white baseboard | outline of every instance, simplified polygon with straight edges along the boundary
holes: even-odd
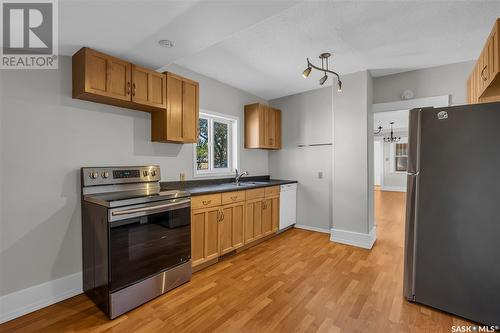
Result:
[[[383,191],[403,192],[406,192],[406,187],[387,186],[381,186],[380,190]]]
[[[330,233],[330,230],[328,229],[311,226],[296,224],[293,226],[296,228],[312,231],[324,233]]]
[[[0,324],[58,302],[82,293],[82,272],[73,274],[21,290],[0,297]]]
[[[376,239],[376,226],[374,226],[368,234],[338,229],[332,228],[331,231],[331,235],[330,239],[331,241],[363,248],[367,249],[371,249]]]

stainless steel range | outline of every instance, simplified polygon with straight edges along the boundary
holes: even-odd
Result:
[[[83,288],[85,293],[112,319],[190,280],[191,271],[190,202],[189,193],[180,191],[161,191],[159,182],[161,178],[159,166],[139,166],[137,167],[85,167],[81,169],[82,199],[83,274]]]

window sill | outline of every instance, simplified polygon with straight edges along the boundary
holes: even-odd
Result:
[[[235,174],[235,172],[221,172],[219,173],[195,173],[193,174],[193,178],[219,178],[229,176],[234,176]]]

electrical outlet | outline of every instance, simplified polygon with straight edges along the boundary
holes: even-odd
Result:
[[[184,181],[185,179],[185,173],[181,172],[183,173],[180,173],[180,181]]]
[[[323,178],[323,173],[324,172],[320,171],[318,173],[318,178],[321,179]]]

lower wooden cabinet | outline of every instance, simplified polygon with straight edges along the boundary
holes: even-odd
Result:
[[[245,208],[245,202],[242,202],[234,204],[226,205],[222,206],[222,215],[220,223],[220,251],[222,255],[232,251],[244,245],[244,230]]]
[[[259,198],[259,199],[250,200],[246,201],[246,207],[245,230],[245,244],[250,243],[262,237],[263,236],[262,227],[262,215],[263,199]]]
[[[192,265],[196,266],[205,262],[216,258],[220,255],[219,232],[219,223],[221,215],[220,207],[209,207],[211,208],[193,210],[191,214],[191,249]]]
[[[243,191],[211,194],[192,197],[191,226],[192,267],[195,267],[253,242],[261,238],[277,232],[279,224],[279,186]]]
[[[263,203],[263,218],[262,227],[263,235],[266,236],[270,234],[274,233],[278,230],[279,222],[279,196],[275,196],[277,197],[266,198]]]

